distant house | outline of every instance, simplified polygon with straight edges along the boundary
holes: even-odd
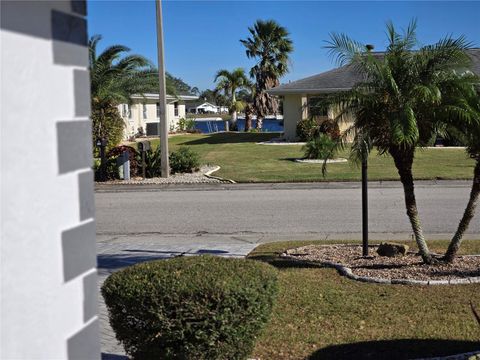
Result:
[[[284,136],[286,140],[293,141],[297,139],[296,130],[297,123],[301,120],[308,118],[312,113],[312,106],[315,102],[314,100],[328,94],[349,90],[356,84],[362,80],[361,75],[350,65],[346,65],[328,71],[273,88],[267,91],[269,94],[279,96],[283,98]],[[472,71],[476,74],[480,76],[480,49],[470,49],[468,52],[472,60]],[[332,120],[336,115],[332,108],[325,113],[319,115]],[[341,132],[351,125],[353,119],[347,120],[339,126]],[[382,57],[383,53],[377,52],[376,56]]]
[[[195,114],[205,114],[212,113],[216,114],[220,113],[224,113],[228,112],[228,108],[224,106],[218,106],[214,104],[208,102],[198,103],[200,102],[195,102],[186,105],[186,110],[188,113]]]
[[[131,97],[131,104],[119,104],[118,109],[125,123],[125,139],[140,132],[146,135],[159,135],[158,127],[159,121],[159,94],[146,94],[144,95],[135,95]],[[185,105],[185,101],[197,100],[198,96],[183,95],[175,96],[167,95],[167,101],[166,116],[169,130],[176,130],[179,120],[185,117],[186,112]]]

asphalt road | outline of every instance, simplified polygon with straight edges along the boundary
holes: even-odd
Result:
[[[297,239],[361,239],[361,192],[359,183],[333,183],[324,184],[248,184],[148,187],[103,187],[96,192],[97,235],[102,240],[120,236],[127,237],[146,236],[158,239],[183,240],[204,238],[226,240],[230,238],[254,243],[274,240]],[[461,181],[419,182],[416,188],[418,206],[425,233],[432,238],[449,238],[455,230],[469,196],[470,183]],[[371,239],[406,239],[411,237],[410,225],[405,214],[403,192],[399,182],[370,183],[369,194],[369,227]],[[480,214],[476,216],[470,226],[467,238],[480,238]]]

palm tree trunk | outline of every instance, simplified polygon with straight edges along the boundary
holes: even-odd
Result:
[[[412,169],[414,149],[405,149],[395,148],[391,147],[389,151],[393,158],[403,186],[405,201],[407,215],[410,221],[418,248],[423,260],[425,264],[431,264],[435,262],[435,260],[430,253],[426,242],[423,233],[418,213],[414,189],[414,185]]]
[[[261,116],[257,114],[257,119],[256,128],[259,130],[261,130],[263,126],[263,119],[265,119]]]
[[[464,212],[463,216],[454,235],[444,256],[443,260],[447,262],[452,262],[454,259],[458,251],[462,241],[463,236],[465,232],[468,228],[470,222],[474,215],[477,202],[480,192],[480,158],[476,163],[474,171],[474,176],[469,200]]]
[[[249,132],[252,128],[252,108],[250,104],[247,104],[245,108],[245,127],[244,131],[247,132]]]
[[[232,116],[230,124],[230,129],[234,131],[236,131],[237,127],[237,119],[236,100],[235,89],[232,89]]]

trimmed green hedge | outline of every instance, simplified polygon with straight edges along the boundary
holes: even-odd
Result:
[[[116,272],[107,279],[101,290],[109,312],[110,323],[116,334],[117,339],[122,343],[128,355],[137,359],[245,359],[252,351],[256,338],[268,320],[277,291],[277,273],[273,267],[264,263],[243,259],[230,259],[210,256],[178,257],[178,258],[141,263]]]

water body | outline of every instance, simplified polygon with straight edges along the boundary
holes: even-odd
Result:
[[[195,128],[199,130],[203,133],[210,133],[222,131],[225,131],[225,121],[207,120],[195,121]],[[284,132],[283,120],[269,119],[263,119],[263,125],[262,132]],[[237,121],[238,131],[245,131],[245,119],[240,117]],[[256,120],[252,120],[252,128],[255,129],[256,127]]]

